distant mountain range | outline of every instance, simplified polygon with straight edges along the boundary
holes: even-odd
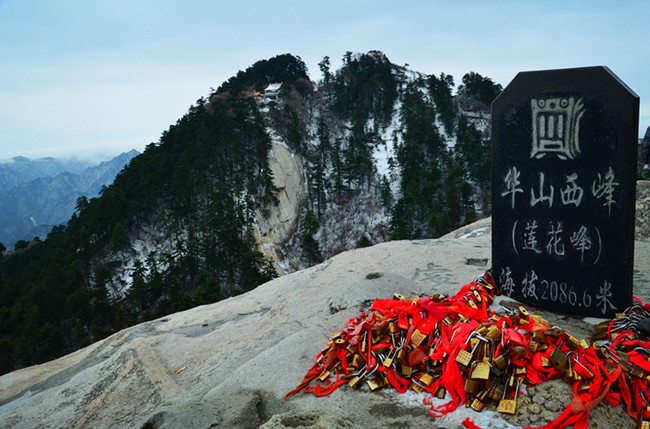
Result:
[[[18,240],[31,240],[35,237],[45,238],[54,226],[67,223],[75,210],[77,199],[83,196],[89,199],[98,196],[102,187],[110,185],[120,171],[131,159],[140,153],[135,150],[121,154],[110,160],[96,164],[76,159],[60,159],[52,158],[30,159],[23,157],[15,157],[10,161],[0,164],[0,240],[8,249],[12,249]]]

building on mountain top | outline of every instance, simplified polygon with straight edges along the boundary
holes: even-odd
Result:
[[[278,83],[272,83],[267,86],[264,92],[264,98],[267,100],[274,100],[276,99],[280,89],[282,85],[282,82]]]

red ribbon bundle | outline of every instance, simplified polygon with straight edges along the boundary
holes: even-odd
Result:
[[[406,299],[397,294],[391,299],[378,299],[373,302],[370,313],[349,320],[317,356],[315,363],[298,386],[286,395],[285,400],[303,390],[318,396],[325,396],[347,383],[356,388],[364,378],[372,389],[390,386],[402,394],[409,388],[431,394],[423,402],[431,407],[430,414],[437,417],[450,412],[477,395],[468,395],[465,384],[471,373],[471,367],[458,356],[470,354],[475,362],[471,341],[475,337],[488,341],[477,332],[492,333],[490,353],[493,357],[502,356],[509,361],[508,369],[529,386],[564,376],[566,381],[573,383],[574,398],[561,416],[542,428],[552,429],[575,425],[576,429],[587,429],[589,412],[603,400],[615,405],[625,402],[629,415],[639,421],[648,418],[649,382],[644,373],[650,371],[650,361],[646,359],[650,343],[617,319],[608,323],[606,338],[609,347],[590,346],[534,315],[529,315],[524,308],[514,309],[503,306],[511,314],[503,316],[489,309],[498,291],[489,271],[464,287],[453,297],[435,295],[431,297]],[[431,405],[430,396],[445,391],[449,393],[450,401],[439,407]],[[634,311],[645,314],[650,315],[649,308],[638,303]],[[575,374],[567,378],[567,370],[561,366],[564,360]],[[462,424],[468,428],[477,428],[473,422],[467,420]],[[537,347],[539,337],[544,338],[544,347]],[[486,381],[481,388],[488,389],[491,385]]]

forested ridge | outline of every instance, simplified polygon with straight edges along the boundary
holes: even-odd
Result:
[[[287,261],[293,260],[294,269],[312,265],[342,250],[387,240],[436,237],[490,213],[490,136],[477,123],[488,115],[490,104],[502,87],[472,71],[464,76],[457,89],[451,75],[424,75],[393,64],[381,53],[355,54],[346,52],[339,69],[332,71],[328,56],[319,64],[321,76],[312,82],[301,58],[287,54],[260,61],[240,72],[191,106],[187,113],[121,171],[112,185],[103,188],[98,198],[77,200],[76,212],[67,224],[54,228],[47,238],[3,259],[0,268],[0,373],[62,356],[127,326],[247,291],[278,275],[277,263],[262,254],[254,232],[255,223],[278,203],[270,161],[273,144],[272,131],[304,165],[304,191],[293,237],[277,245]],[[283,83],[277,100],[266,100],[259,94],[271,82]]]

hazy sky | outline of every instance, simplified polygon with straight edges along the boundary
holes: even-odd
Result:
[[[31,157],[76,155],[80,157],[111,156],[133,148],[141,151],[187,111],[190,105],[231,76],[260,60],[287,53],[299,56],[306,62],[313,80],[321,76],[317,63],[327,54],[335,70],[346,51],[382,50],[394,64],[408,64],[412,69],[429,74],[452,74],[458,86],[463,75],[472,70],[506,86],[519,71],[606,65],[641,97],[640,127],[643,131],[650,123],[650,1],[540,0],[358,1],[354,0],[238,1],[200,0],[0,0],[0,160],[19,155]]]

